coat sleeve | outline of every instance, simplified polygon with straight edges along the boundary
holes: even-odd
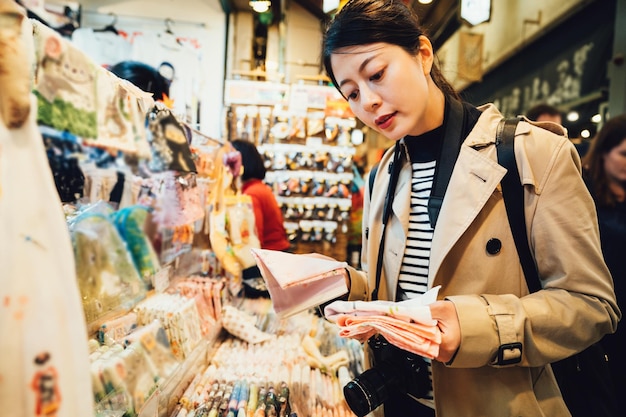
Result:
[[[454,367],[509,366],[541,366],[567,357],[584,349],[604,336],[615,331],[621,314],[616,302],[612,279],[603,259],[600,243],[596,212],[594,203],[580,175],[580,160],[570,140],[563,139],[550,149],[552,155],[541,168],[541,172],[533,172],[536,182],[530,185],[523,174],[521,179],[525,184],[525,208],[531,248],[542,282],[543,290],[524,296],[509,294],[454,295],[447,298],[455,303],[461,327],[461,345],[453,362],[447,365]],[[527,162],[526,146],[515,157]],[[521,172],[529,172],[522,164]]]

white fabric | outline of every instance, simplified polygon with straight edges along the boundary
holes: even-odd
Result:
[[[132,44],[122,36],[107,31],[101,32],[97,32],[90,28],[78,28],[73,32],[71,37],[73,44],[91,58],[94,62],[103,67],[108,68],[120,62],[131,59],[132,53]]]
[[[347,314],[357,316],[389,316],[410,322],[413,322],[431,325],[433,321],[429,305],[436,301],[440,285],[431,289],[425,293],[404,301],[396,302],[380,300],[374,301],[335,301],[326,306],[324,310],[324,315],[328,320],[333,321],[337,316]]]
[[[164,62],[170,63],[174,68],[174,78],[170,87],[170,98],[174,100],[174,112],[177,117],[192,123],[196,122],[197,103],[202,73],[200,62],[200,56],[197,51],[177,40],[175,36],[167,33],[143,33],[137,35],[133,38],[132,59],[157,68]]]
[[[37,103],[32,95],[32,109],[29,120],[21,129],[9,130],[0,122],[0,301],[0,397],[1,415],[16,417],[47,415],[59,417],[93,416],[93,396],[88,355],[87,332],[76,279],[71,241],[45,152],[42,139],[35,122]],[[47,402],[42,396],[41,383],[50,389],[43,394],[51,394]],[[49,356],[43,364],[36,364],[35,358]]]

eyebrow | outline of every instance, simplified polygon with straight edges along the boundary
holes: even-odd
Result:
[[[369,62],[378,56],[378,54],[376,54],[374,55],[369,57],[364,60],[360,65],[358,71],[359,73],[363,71],[363,70]],[[340,89],[345,83],[350,81],[349,79],[347,80],[342,80],[339,84]]]

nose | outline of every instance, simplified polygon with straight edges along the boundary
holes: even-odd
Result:
[[[381,104],[381,99],[379,95],[374,91],[368,88],[362,88],[360,93],[362,98],[363,108],[367,111],[373,111],[377,109]]]

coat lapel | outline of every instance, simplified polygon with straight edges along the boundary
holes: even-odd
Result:
[[[461,150],[446,192],[432,242],[429,272],[429,287],[433,285],[433,281],[443,261],[455,243],[465,231],[476,217],[496,188],[506,172],[506,169],[497,164],[495,153],[495,146],[490,146],[480,152],[464,145]]]

